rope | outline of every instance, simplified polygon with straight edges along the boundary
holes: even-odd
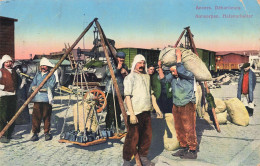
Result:
[[[116,129],[117,133],[119,133],[118,128],[117,116],[116,107],[115,100],[114,87],[112,83],[112,91],[113,97],[114,109],[115,117],[116,125]]]
[[[83,117],[81,118],[83,118],[84,132],[84,137],[86,140],[86,120],[88,120],[87,118],[85,121],[85,112],[84,105],[85,101],[84,100],[83,87],[82,80],[83,74],[82,70],[83,72],[82,68],[81,63],[79,67],[81,67],[81,89],[82,99],[83,113]]]

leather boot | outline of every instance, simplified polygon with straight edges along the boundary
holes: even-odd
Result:
[[[5,136],[3,136],[0,138],[0,142],[3,143],[9,143],[10,141],[10,139]]]
[[[31,141],[38,141],[39,139],[38,134],[36,133],[34,133],[30,140]]]
[[[53,140],[52,139],[52,135],[49,133],[45,133],[45,141]]]
[[[140,158],[142,165],[143,166],[155,166],[155,163],[151,162],[147,157],[140,157]]]
[[[124,160],[123,166],[131,166],[131,165],[130,161]]]
[[[189,148],[187,147],[181,147],[178,151],[172,154],[172,156],[174,156],[179,157],[185,155],[183,154],[189,150]]]
[[[181,159],[197,159],[197,151],[195,150],[189,150],[185,152],[183,156],[180,156]]]

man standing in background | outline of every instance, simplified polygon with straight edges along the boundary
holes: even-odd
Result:
[[[242,67],[241,68],[241,75],[240,75],[238,83],[237,98],[241,100],[245,106],[249,114],[249,116],[253,116],[254,108],[254,99],[253,92],[255,88],[256,84],[256,76],[254,72],[250,69],[250,63],[244,63]]]
[[[111,128],[113,122],[114,122],[114,126],[116,126],[115,113],[114,111],[116,110],[117,120],[118,126],[120,129],[121,125],[121,116],[120,118],[121,112],[119,104],[118,99],[115,92],[115,88],[114,87],[114,92],[115,96],[113,97],[112,85],[111,76],[109,69],[107,69],[106,72],[106,81],[107,81],[105,90],[107,94],[108,92],[107,99],[107,113],[105,121],[106,123],[106,128],[109,129]],[[123,82],[126,75],[127,77],[128,73],[128,69],[124,62],[125,60],[125,56],[126,56],[124,52],[117,52],[116,56],[117,58],[118,63],[116,67],[113,64],[113,69],[121,95],[124,100],[124,87]],[[115,103],[115,107],[117,108],[114,108],[114,101]]]

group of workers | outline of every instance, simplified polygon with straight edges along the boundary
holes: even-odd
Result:
[[[145,57],[140,54],[135,55],[129,74],[127,71],[126,65],[124,63],[125,55],[122,51],[117,53],[118,63],[113,69],[115,74],[120,91],[125,100],[128,115],[127,122],[128,130],[124,143],[123,152],[124,166],[131,165],[131,158],[137,153],[139,154],[142,165],[155,165],[147,157],[152,138],[151,111],[155,110],[158,118],[162,118],[164,113],[168,113],[172,112],[174,117],[176,131],[178,139],[180,143],[180,150],[172,155],[185,159],[197,159],[197,139],[195,127],[196,123],[195,96],[194,88],[195,84],[193,73],[185,69],[181,60],[181,51],[176,48],[177,64],[169,68],[162,69],[162,65],[160,61],[158,63],[158,75],[153,65],[149,65],[147,70],[147,65]],[[113,101],[110,106],[109,102],[108,111],[106,119],[106,127],[111,127],[112,121],[108,122],[108,116],[114,117]],[[111,93],[111,81],[107,81],[106,90],[108,86]],[[117,120],[121,125],[120,118],[120,110],[119,110]],[[111,76],[107,79],[111,80]],[[115,106],[119,109],[121,107]],[[108,76],[109,71],[107,71]]]
[[[152,138],[151,113],[154,109],[158,118],[162,118],[164,113],[172,113],[174,118],[175,127],[178,141],[180,145],[180,149],[172,155],[185,159],[196,159],[198,146],[196,131],[195,87],[196,83],[194,74],[190,71],[186,70],[182,62],[182,53],[177,47],[175,52],[177,59],[176,65],[169,67],[162,66],[160,59],[158,62],[158,73],[155,69],[154,65],[147,66],[146,60],[142,54],[137,54],[134,58],[130,72],[124,62],[126,56],[124,52],[117,52],[117,62],[113,69],[121,95],[125,100],[128,115],[127,119],[128,127],[123,149],[124,166],[131,165],[131,158],[138,152],[142,165],[155,165],[147,157]],[[16,110],[16,91],[19,87],[19,76],[13,68],[13,59],[8,55],[4,55],[1,60],[0,67],[0,130],[2,130],[15,114]],[[43,119],[44,124],[45,141],[51,140],[52,136],[50,132],[50,122],[52,111],[53,93],[56,83],[56,79],[53,74],[37,93],[32,100],[34,103],[32,117],[32,134],[31,141],[35,141],[39,140],[40,125]],[[250,70],[250,64],[247,63],[242,66],[243,70],[239,80],[237,97],[242,100],[247,108],[250,115],[253,115],[253,93],[256,82],[255,74]],[[121,111],[115,92],[111,78],[111,74],[107,68],[106,74],[107,76],[107,83],[105,91],[108,93],[107,102],[106,128],[110,129],[114,123],[121,127]],[[42,58],[40,62],[40,70],[35,76],[29,89],[29,94],[33,93],[49,73],[53,65],[48,59]],[[14,125],[11,126],[0,139],[1,143],[9,143],[14,129]],[[117,116],[115,118],[115,111]]]
[[[21,77],[16,72],[13,67],[14,63],[13,59],[8,55],[4,55],[1,60],[0,65],[0,130],[2,131],[9,121],[12,119],[16,112],[16,103],[17,97],[16,92],[18,88],[22,88],[20,85],[21,81]],[[45,140],[47,141],[52,139],[52,136],[50,132],[53,93],[56,83],[56,79],[55,75],[52,75],[43,86],[36,94],[32,100],[33,104],[34,102],[32,117],[32,132],[33,134],[30,140],[33,141],[39,141],[38,133],[40,132],[40,126],[43,119],[44,124],[44,128]],[[45,77],[49,74],[50,70],[54,65],[46,58],[42,58],[40,62],[40,69],[38,73],[34,77],[29,89],[29,94],[33,93],[33,92],[41,83]],[[12,133],[14,129],[14,122],[4,134],[0,139],[0,143],[9,143],[12,137]]]

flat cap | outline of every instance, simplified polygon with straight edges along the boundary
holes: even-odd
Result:
[[[250,67],[250,63],[244,63],[241,68],[245,68]]]
[[[121,52],[117,52],[116,56],[120,58],[125,58],[126,54],[124,52],[120,51]]]

